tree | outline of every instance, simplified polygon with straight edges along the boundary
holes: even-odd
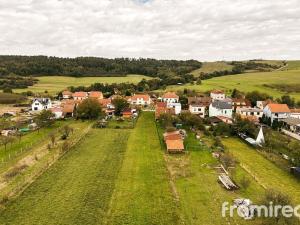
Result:
[[[223,165],[226,168],[224,169],[228,169],[230,167],[234,167],[236,163],[236,161],[232,154],[228,153],[225,153],[221,155],[220,160]]]
[[[255,106],[257,101],[263,101],[269,99],[274,99],[271,96],[265,93],[261,93],[257,91],[251,91],[253,92],[248,92],[246,96],[246,100],[247,99],[251,102],[252,106]]]
[[[66,125],[62,127],[61,131],[63,135],[65,135],[66,138],[68,138],[71,132],[72,133],[73,132],[73,128],[68,125]]]
[[[129,104],[126,99],[118,97],[119,98],[115,98],[112,102],[115,108],[115,114],[118,116],[120,116],[123,110],[129,107]]]
[[[3,144],[6,152],[7,146],[10,142],[11,143],[11,145],[14,140],[12,137],[8,136],[0,136],[1,139],[0,140],[2,144],[2,146]]]
[[[295,99],[290,97],[289,95],[285,95],[281,96],[280,102],[283,104],[286,104],[290,107],[295,107],[296,103],[295,104]]]
[[[55,145],[56,141],[56,137],[54,133],[50,133],[49,136],[52,146],[53,148]]]
[[[43,110],[40,114],[39,113],[35,119],[37,126],[38,124],[38,129],[40,129],[42,127],[47,127],[51,126],[54,122],[54,119],[55,115],[49,110]]]
[[[88,120],[97,119],[104,115],[102,108],[100,104],[96,99],[88,98],[89,99],[85,99],[82,103],[80,103],[77,109],[77,117],[81,119],[90,119]]]
[[[244,98],[244,93],[243,93],[235,88],[234,88],[231,95],[232,98],[236,98],[241,99],[239,98]]]

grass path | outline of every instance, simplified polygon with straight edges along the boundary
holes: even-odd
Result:
[[[230,138],[226,139],[223,139],[223,142],[228,149],[240,162],[249,172],[254,177],[264,186],[268,188],[275,189],[281,192],[289,195],[295,204],[300,204],[300,182],[294,177],[285,171],[279,168],[274,164],[244,143],[239,140],[235,138]]]
[[[108,224],[127,224],[134,225],[161,224],[174,225],[179,223],[178,207],[170,185],[167,169],[164,160],[156,130],[154,119],[154,114],[149,112],[143,112],[141,116],[137,122],[136,127],[131,134],[129,139],[126,153],[122,168],[120,172],[118,180],[112,201],[110,217]]]
[[[18,198],[8,204],[5,210],[1,211],[0,224],[13,224],[24,225],[45,224],[49,225],[54,224],[92,224],[102,224],[104,217],[105,217],[117,177],[123,158],[129,131],[125,130],[116,130],[104,129],[102,130],[92,130],[82,141],[82,142],[69,152],[55,164],[44,174],[38,179]]]

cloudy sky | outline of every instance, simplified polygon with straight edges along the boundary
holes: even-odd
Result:
[[[0,54],[41,55],[48,55],[69,57],[84,56],[119,57],[147,57],[160,58],[212,60],[232,60],[257,58],[280,59],[300,59],[300,0],[21,0],[0,0]]]

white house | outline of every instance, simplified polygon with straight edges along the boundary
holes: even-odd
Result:
[[[209,107],[209,117],[213,117],[222,116],[230,118],[232,118],[232,103],[228,101],[224,101],[216,100],[212,102]]]
[[[41,111],[45,109],[46,110],[51,109],[49,108],[53,108],[52,107],[51,99],[49,98],[38,98],[34,99],[31,106],[33,112],[34,111]]]
[[[177,93],[174,92],[168,92],[164,94],[161,99],[163,102],[172,103],[178,103],[179,101],[179,96],[175,94]]]
[[[73,93],[67,90],[66,90],[62,92],[62,98],[64,99],[68,99],[72,98]]]
[[[151,99],[149,95],[147,94],[135,94],[135,95],[129,98],[128,101],[129,103],[133,105],[137,105],[146,106],[151,104]]]
[[[54,107],[56,108],[51,108],[51,112],[55,115],[55,119],[59,119],[64,117],[63,110],[61,107]]]
[[[74,94],[72,95],[74,100],[79,100],[80,101],[85,99],[88,98],[88,93],[86,92],[74,92],[76,93],[72,93]]]
[[[286,118],[290,117],[291,113],[290,109],[289,108],[286,104],[279,104],[271,103],[264,107],[263,112],[264,116],[271,119],[271,123],[273,123],[274,120],[278,120],[279,121]]]
[[[212,101],[217,100],[223,100],[225,99],[225,95],[224,91],[220,90],[213,90],[212,92],[211,90],[210,96],[212,100]]]
[[[175,112],[176,116],[177,115],[181,113],[182,106],[181,108],[181,103],[174,103],[170,102],[172,103],[167,103],[167,108],[173,108]]]
[[[193,114],[199,115],[202,118],[206,117],[205,116],[206,107],[205,105],[195,104],[190,104],[189,107],[189,111]]]
[[[263,115],[263,109],[257,108],[241,108],[237,109],[236,113],[244,117],[253,116],[257,118],[261,118]]]
[[[300,119],[300,109],[291,109],[291,116],[290,114],[291,117]]]

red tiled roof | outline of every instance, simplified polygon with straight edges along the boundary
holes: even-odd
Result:
[[[98,98],[102,99],[103,97],[103,93],[99,91],[92,91],[89,93],[89,97],[94,98]]]
[[[167,107],[167,103],[165,102],[157,102],[156,105],[156,107],[165,108]]]
[[[73,92],[73,97],[86,97],[88,95],[87,92],[75,92],[74,94]]]
[[[288,106],[286,105],[288,104],[277,104],[271,103],[273,104],[269,104],[267,105],[272,113],[287,113],[291,112]]]
[[[163,98],[172,98],[179,99],[179,98],[178,94],[177,96],[175,92],[169,92],[165,93],[162,97]]]
[[[170,150],[184,150],[184,145],[182,140],[166,140],[167,149]]]
[[[147,94],[137,94],[135,95],[130,98],[132,102],[132,100],[136,101],[139,97],[139,99],[143,99],[145,101],[149,101],[150,100],[150,96]]]
[[[165,141],[168,140],[182,140],[182,136],[178,133],[173,133],[175,134],[171,134],[167,135],[164,137]]]
[[[62,92],[62,95],[68,95],[72,96],[73,93],[67,90],[66,90]]]
[[[222,90],[212,90],[211,93],[218,94],[224,94],[224,91]]]
[[[63,105],[63,113],[73,113],[75,108],[75,104],[67,104]]]
[[[54,113],[55,112],[63,112],[62,108],[60,107],[54,107],[56,108],[51,108],[50,111]]]
[[[291,109],[291,112],[294,113],[300,113],[300,109]]]
[[[110,99],[99,99],[99,102],[101,106],[106,107],[107,107],[108,104],[111,104],[112,100]]]

